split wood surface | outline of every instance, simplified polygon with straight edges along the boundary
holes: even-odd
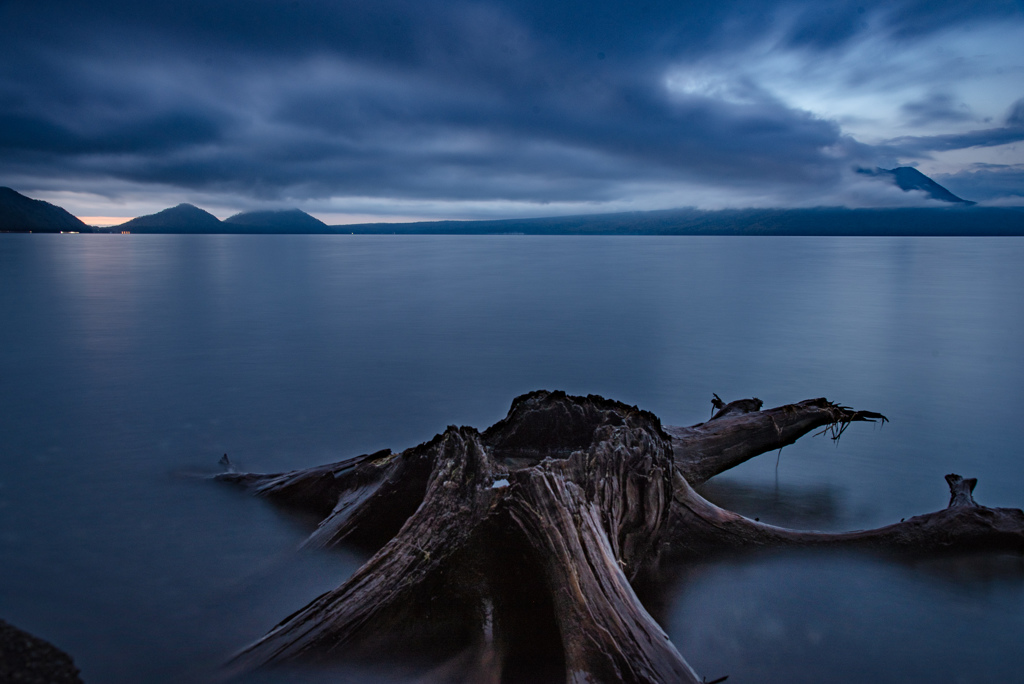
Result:
[[[333,659],[418,658],[434,664],[432,680],[486,682],[702,682],[639,600],[632,584],[664,567],[719,553],[771,547],[838,546],[911,554],[975,550],[1024,552],[1024,511],[980,506],[973,499],[974,480],[948,474],[950,507],[874,530],[834,534],[791,530],[764,524],[723,509],[702,498],[693,487],[760,454],[779,449],[816,430],[837,439],[851,423],[885,421],[885,416],[815,399],[761,411],[761,400],[712,401],[718,411],[708,422],[690,427],[665,426],[651,413],[604,398],[540,391],[515,398],[507,417],[482,433],[470,427],[451,427],[428,442],[395,454],[387,450],[319,467],[272,475],[227,472],[217,476],[281,505],[315,514],[321,521],[305,543],[323,548],[349,543],[375,552],[345,583],[292,614],[235,658],[233,668]]]

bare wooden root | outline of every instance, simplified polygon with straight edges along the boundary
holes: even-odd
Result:
[[[876,529],[841,533],[828,533],[792,530],[758,522],[714,505],[697,494],[681,476],[677,477],[669,532],[664,536],[662,550],[668,557],[707,556],[714,553],[774,547],[848,547],[902,554],[923,554],[952,551],[988,550],[1024,553],[1024,510],[1008,508],[989,508],[976,504],[970,494],[976,479],[965,480],[958,475],[946,475],[952,496],[950,505],[946,509],[909,518],[904,521]]]
[[[302,509],[322,519],[306,543],[317,545],[357,544],[377,551],[348,581],[293,614],[237,656],[234,664],[245,667],[308,659],[375,657],[396,651],[448,663],[440,669],[447,678],[491,682],[510,680],[586,682],[701,682],[639,600],[630,582],[661,563],[679,563],[709,554],[779,546],[844,546],[910,554],[975,548],[1024,552],[1024,512],[1018,509],[990,509],[973,502],[974,481],[947,475],[952,497],[949,508],[874,530],[836,534],[789,530],[759,523],[713,505],[695,492],[692,487],[763,452],[778,449],[817,429],[836,439],[854,422],[887,420],[884,416],[815,399],[762,411],[758,398],[725,403],[715,395],[716,414],[708,422],[685,428],[663,426],[654,414],[596,396],[578,397],[543,390],[516,398],[507,417],[484,432],[452,427],[425,444],[397,453],[383,451],[320,467],[276,475],[226,473],[218,477],[282,505]]]

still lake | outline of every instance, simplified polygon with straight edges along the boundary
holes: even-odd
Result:
[[[1024,506],[1024,464],[1020,444],[1024,390],[1024,239],[704,237],[0,235],[0,617],[53,641],[73,655],[87,683],[209,682],[230,654],[351,573],[363,559],[357,553],[298,550],[308,526],[209,478],[224,452],[243,470],[274,472],[420,443],[452,423],[485,427],[503,417],[514,395],[541,388],[605,395],[653,411],[668,425],[706,421],[713,391],[726,400],[754,396],[773,406],[819,396],[888,415],[891,424],[854,424],[838,444],[811,436],[722,475],[702,490],[713,501],[763,521],[823,530],[859,529],[946,507],[946,472],[980,479],[974,497],[987,506]],[[1013,555],[898,564],[864,556],[802,553],[722,561],[691,568],[680,580],[661,622],[690,664],[708,680],[729,674],[729,684],[785,682],[1024,682],[1024,559]],[[383,672],[350,665],[330,673],[284,670],[250,676],[252,682],[401,680],[410,673],[397,664]]]

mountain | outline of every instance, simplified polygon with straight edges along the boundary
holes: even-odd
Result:
[[[804,209],[741,209],[709,211],[686,209],[525,219],[462,221],[441,221],[400,224],[390,223],[335,226],[336,231],[361,234],[442,234],[615,235],[747,235],[828,236],[997,236],[1024,235],[1024,207],[971,207],[961,204],[930,208],[854,209],[831,207]]]
[[[297,209],[277,211],[264,211],[241,213],[221,221],[211,214],[190,204],[181,204],[151,215],[135,218],[115,228],[115,230],[126,230],[136,233],[197,233],[201,234],[288,233],[331,233],[336,232],[317,219]]]
[[[154,214],[134,218],[116,227],[115,230],[126,230],[135,233],[218,233],[223,232],[221,221],[211,214],[190,204],[183,203],[171,208],[166,209]]]
[[[894,169],[861,170],[860,173],[888,178],[900,188],[905,191],[919,190],[924,192],[933,199],[945,202],[962,204],[969,206],[977,203],[963,199],[955,195],[929,177],[912,167],[898,167]]]
[[[332,233],[337,232],[319,220],[298,209],[245,212],[226,218],[223,224],[231,224],[224,232],[241,233]]]
[[[31,199],[7,187],[0,187],[0,232],[92,232],[91,228],[62,208],[44,201]]]
[[[867,175],[876,176],[905,190],[921,190],[943,203],[926,208],[860,209],[825,207],[806,209],[739,209],[707,211],[690,208],[655,211],[517,219],[364,224],[329,226],[298,209],[239,213],[221,222],[213,215],[187,203],[151,215],[139,217],[111,229],[143,233],[380,234],[420,234],[643,235],[932,236],[1024,236],[1024,207],[979,207],[956,196],[914,168],[902,167],[894,169],[861,170]],[[0,188],[0,231],[58,232],[62,231],[97,232],[58,206],[26,197],[8,188]]]

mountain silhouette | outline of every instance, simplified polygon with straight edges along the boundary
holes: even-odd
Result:
[[[7,187],[0,187],[0,232],[92,232],[91,228],[61,207],[39,200],[31,199]]]
[[[932,199],[952,203],[958,203],[969,206],[977,203],[963,199],[955,195],[947,189],[913,167],[898,167],[893,169],[886,169],[878,168],[873,171],[863,170],[859,172],[891,179],[893,183],[906,192],[914,190],[922,191]]]
[[[224,223],[232,226],[226,232],[265,233],[326,233],[335,231],[321,221],[298,209],[259,211],[240,213],[225,219]]]
[[[154,214],[142,216],[132,219],[116,227],[119,230],[126,230],[136,233],[216,233],[223,232],[221,221],[211,214],[190,204],[185,203],[166,209]]]
[[[1024,235],[1024,207],[978,207],[956,196],[914,168],[860,170],[906,190],[919,190],[942,202],[929,207],[865,209],[826,207],[799,209],[734,209],[718,210],[680,209],[519,219],[364,224],[329,226],[298,209],[239,213],[221,222],[212,214],[186,203],[151,215],[139,217],[115,227],[97,229],[89,227],[60,207],[24,196],[9,188],[0,187],[0,231],[13,232],[116,232],[122,230],[141,233],[254,234],[414,234],[651,235],[814,235],[826,236],[857,235],[975,236]]]
[[[808,236],[995,236],[1024,235],[1024,207],[972,207],[959,203],[922,207],[867,209],[850,209],[842,207],[826,207],[799,209],[745,209],[701,210],[693,208],[522,219],[443,221],[402,223],[353,224],[334,227],[339,231],[361,234],[440,234],[463,235],[494,234],[555,235],[745,235]]]

